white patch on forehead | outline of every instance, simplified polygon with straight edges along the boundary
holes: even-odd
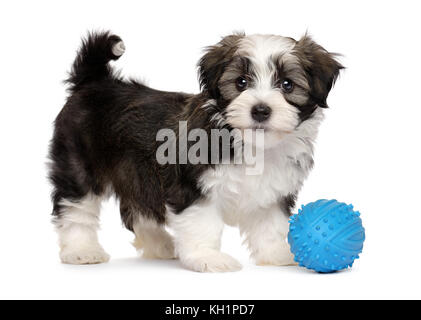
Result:
[[[264,88],[269,89],[272,85],[272,77],[275,69],[271,67],[271,61],[273,57],[284,55],[286,53],[292,51],[295,46],[295,41],[289,38],[273,35],[261,35],[257,34],[244,37],[240,40],[238,49],[236,54],[246,57],[251,61],[257,80],[256,87],[262,89]]]
[[[296,43],[293,39],[280,36],[272,35],[263,35],[258,34],[254,35],[250,35],[245,37],[240,40],[238,49],[237,54],[241,55],[246,56],[251,59],[259,61],[267,61],[271,56],[276,55],[283,54],[293,49]]]

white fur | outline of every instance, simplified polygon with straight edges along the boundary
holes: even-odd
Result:
[[[142,253],[142,257],[148,259],[175,259],[174,244],[171,235],[166,231],[164,226],[159,224],[154,220],[146,218],[141,215],[139,215],[138,221],[134,223],[133,228],[136,237],[133,244],[138,251]]]
[[[275,136],[278,136],[278,140],[285,133],[292,132],[299,123],[299,117],[297,108],[289,104],[282,95],[279,89],[275,90],[270,88],[266,89],[250,89],[243,92],[231,102],[226,111],[227,120],[233,127],[243,129],[252,128],[256,126],[256,124],[251,115],[252,108],[259,103],[265,103],[271,108],[272,113],[269,119],[260,127],[265,129],[265,138],[271,139]],[[267,147],[272,147],[272,144],[268,144]]]
[[[302,123],[297,129],[278,140],[276,145],[271,148],[265,149],[264,166],[264,171],[262,175],[252,176],[245,175],[245,166],[235,165],[222,165],[218,166],[214,169],[209,169],[200,179],[201,186],[204,193],[213,192],[216,200],[223,203],[225,205],[234,203],[233,208],[249,208],[254,209],[258,206],[263,207],[268,207],[282,196],[297,192],[311,169],[311,160],[313,153],[313,144],[317,134],[319,125],[323,118],[323,113],[322,109],[317,109],[312,118]],[[228,209],[232,209],[230,205]]]
[[[290,251],[289,245],[287,244],[286,239],[288,232],[288,218],[287,214],[281,211],[278,204],[274,203],[269,207],[259,208],[256,210],[244,210],[238,216],[238,223],[241,234],[245,237],[245,241],[249,248],[252,257],[258,265],[277,265],[279,266],[295,264],[293,255]]]
[[[246,56],[253,60],[259,67],[260,74],[264,74],[265,71],[268,71],[266,61],[274,54],[281,55],[290,51],[293,49],[296,43],[295,41],[289,38],[276,35],[265,35],[256,34],[243,37],[240,41],[239,46],[237,52],[240,55]],[[265,77],[261,79],[267,79]]]
[[[203,272],[219,272],[236,271],[242,268],[240,263],[228,255],[220,252],[221,238],[224,225],[220,211],[217,207],[215,202],[205,199],[191,206],[178,215],[173,213],[169,209],[167,215],[170,228],[174,231],[175,239],[176,251],[183,265],[194,271]]]
[[[236,54],[249,58],[254,69],[256,78],[255,79],[255,91],[267,91],[273,89],[273,77],[275,70],[274,66],[271,63],[273,57],[282,56],[292,51],[296,43],[291,39],[280,36],[270,35],[250,35],[241,39]]]
[[[95,264],[109,261],[109,256],[98,242],[97,231],[99,228],[99,218],[101,199],[93,194],[89,194],[78,202],[74,202],[67,200],[63,200],[60,204],[63,208],[58,218],[55,218],[54,223],[59,236],[60,256],[62,262],[70,264]]]
[[[125,45],[123,41],[119,41],[119,42],[115,44],[112,48],[112,52],[115,56],[119,57],[123,55],[126,49]]]

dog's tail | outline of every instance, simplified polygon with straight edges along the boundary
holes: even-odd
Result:
[[[116,60],[120,58],[126,50],[123,42],[120,37],[110,34],[110,32],[90,32],[86,38],[82,40],[82,45],[78,52],[66,83],[70,84],[70,90],[73,91],[82,85],[92,81],[101,80],[105,78],[113,77],[113,71],[108,62],[111,60]]]

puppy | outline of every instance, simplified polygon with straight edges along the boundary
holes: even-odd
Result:
[[[220,251],[220,242],[224,224],[238,226],[250,250],[251,256],[258,265],[289,265],[295,263],[286,240],[289,218],[298,192],[313,165],[313,146],[329,92],[343,67],[336,58],[306,35],[299,40],[279,36],[234,34],[223,38],[218,44],[208,47],[198,64],[201,92],[196,95],[155,90],[133,80],[124,80],[108,63],[120,58],[125,50],[122,39],[107,32],[89,34],[83,42],[72,67],[68,80],[70,96],[57,118],[50,148],[51,166],[49,176],[54,188],[52,195],[54,224],[59,236],[60,258],[64,264],[91,264],[107,262],[109,257],[97,240],[101,200],[113,193],[119,200],[121,217],[125,227],[135,233],[134,247],[143,252],[144,258],[169,259],[178,258],[185,267],[198,272],[219,272],[240,270],[242,266],[234,258]],[[175,145],[194,129],[199,129],[211,138],[213,130],[224,129],[229,133],[238,132],[228,138],[229,160],[222,163],[184,161],[180,149],[173,162],[160,162],[158,154],[163,143],[159,136],[162,129],[174,131],[174,138],[165,140],[167,145]],[[257,153],[262,154],[262,170],[257,174],[247,174],[248,164],[235,162],[237,144],[243,151],[247,145],[254,145]],[[264,144],[258,145],[254,139],[248,140],[241,136],[246,130],[263,135]],[[219,161],[228,158],[217,154]],[[203,158],[211,158],[209,150]],[[193,147],[189,138],[187,148]]]

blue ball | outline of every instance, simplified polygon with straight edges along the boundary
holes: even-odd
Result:
[[[319,200],[302,207],[297,214],[291,216],[290,221],[288,240],[291,247],[291,251],[295,257],[295,261],[301,266],[323,273],[333,272],[352,267],[354,260],[359,258],[359,255],[362,251],[365,238],[365,232],[360,217],[360,213],[353,210],[353,206],[333,200]]]

